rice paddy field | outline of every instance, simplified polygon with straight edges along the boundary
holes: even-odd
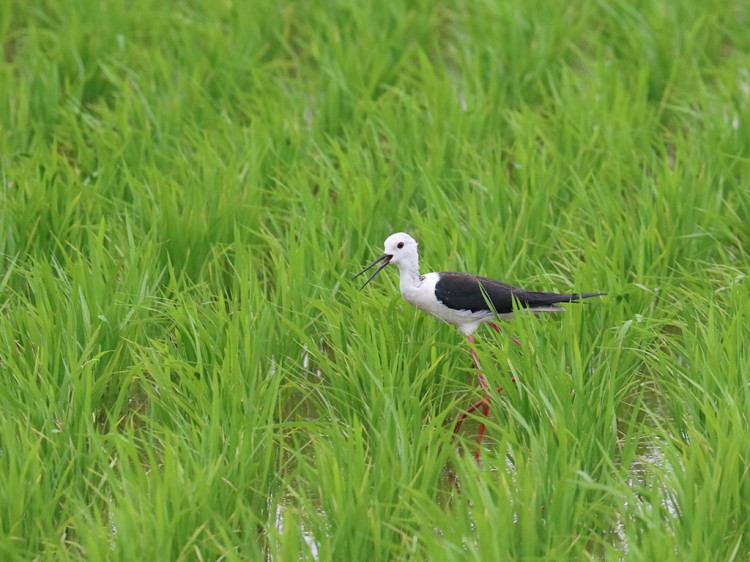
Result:
[[[294,561],[706,561],[750,561],[750,4],[737,0],[358,0],[219,0],[5,0],[0,3],[0,559],[4,561]],[[455,329],[409,306],[399,297],[397,269],[389,268],[362,292],[351,277],[380,253],[387,234],[406,230],[419,241],[424,271],[470,271],[536,290],[608,292],[607,297],[547,317],[522,316],[503,324],[503,332],[477,331],[477,353],[495,391],[480,462],[472,458],[480,418],[473,414],[453,443],[455,416],[481,396],[466,341]]]

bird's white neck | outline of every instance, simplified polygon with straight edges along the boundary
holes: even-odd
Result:
[[[406,291],[417,288],[421,284],[421,279],[419,269],[419,260],[417,255],[404,260],[399,261],[396,265],[398,266],[400,275],[400,286],[402,294]]]

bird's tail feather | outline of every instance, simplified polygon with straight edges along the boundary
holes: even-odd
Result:
[[[577,302],[585,299],[602,296],[606,296],[607,293],[581,293],[577,294],[570,294],[564,295],[567,299],[563,302]]]

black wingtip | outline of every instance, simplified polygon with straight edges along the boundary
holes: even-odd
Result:
[[[598,297],[602,297],[607,295],[607,293],[596,292],[598,293],[586,293],[574,294],[568,295],[570,298],[569,302],[578,302],[586,299]]]

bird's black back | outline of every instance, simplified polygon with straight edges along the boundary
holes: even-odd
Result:
[[[491,310],[487,303],[488,299],[498,314],[513,313],[513,300],[517,300],[519,306],[531,309],[552,306],[559,303],[576,301],[582,299],[602,295],[602,293],[564,294],[531,291],[515,287],[505,283],[476,275],[461,273],[441,272],[435,287],[435,297],[446,306],[455,310],[468,310],[474,312]]]

